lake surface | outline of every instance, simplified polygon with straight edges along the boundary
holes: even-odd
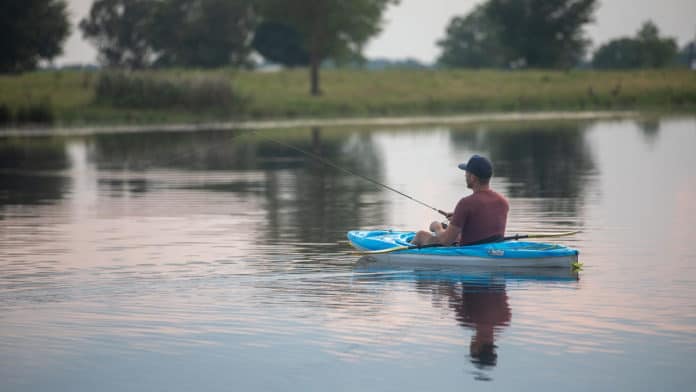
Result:
[[[483,388],[501,390],[632,390],[692,390],[696,379],[696,247],[696,117],[643,120],[560,121],[470,126],[367,127],[213,132],[158,132],[70,137],[0,138],[0,391],[249,391],[420,391]],[[549,270],[528,273],[461,269],[410,269],[362,263],[344,239],[349,229],[420,229],[441,218],[423,206],[362,179],[311,159],[291,146],[316,153],[349,170],[384,183],[436,207],[450,211],[459,198],[470,193],[458,165],[475,152],[491,157],[497,171],[491,185],[511,201],[507,233],[582,230],[578,235],[552,240],[580,249],[581,271]]]

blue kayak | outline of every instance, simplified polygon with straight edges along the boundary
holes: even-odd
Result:
[[[403,249],[409,246],[415,232],[381,230],[377,231],[349,231],[347,235],[349,241],[353,247],[368,254],[378,260],[423,266],[432,265],[446,265],[488,267],[571,267],[577,263],[579,251],[562,245],[536,242],[508,241],[466,246],[446,246]]]

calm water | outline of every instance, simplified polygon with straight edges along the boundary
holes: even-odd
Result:
[[[692,390],[696,377],[696,170],[696,118],[667,118],[657,121],[560,122],[509,126],[329,129],[240,132],[153,133],[65,138],[0,138],[0,391],[189,391],[462,390],[479,387],[514,390]],[[315,161],[266,137],[321,154],[343,167],[385,183],[437,207],[449,210],[468,190],[457,164],[477,152],[491,157],[498,171],[492,186],[510,199],[509,233],[582,229],[580,235],[556,240],[580,249],[584,270],[539,272],[395,269],[360,263],[344,239],[349,229],[420,229],[439,216],[407,199]]]

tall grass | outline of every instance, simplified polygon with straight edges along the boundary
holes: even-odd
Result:
[[[21,125],[45,125],[53,123],[55,115],[50,102],[47,98],[38,102],[31,102],[19,107],[14,111],[7,104],[0,104],[0,126]]]
[[[181,109],[192,110],[233,109],[234,105],[243,102],[232,93],[231,82],[228,78],[215,75],[188,75],[176,77],[158,74],[154,72],[133,73],[115,72],[105,72],[100,75],[95,88],[95,103],[103,105],[110,105],[117,108],[152,109]]]

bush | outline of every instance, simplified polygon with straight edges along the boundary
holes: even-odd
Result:
[[[54,113],[50,102],[47,98],[38,103],[31,103],[18,109],[15,116],[15,120],[17,124],[51,124],[54,120]]]
[[[105,73],[101,74],[97,82],[96,91],[96,102],[123,108],[156,109],[177,108],[197,110],[206,109],[231,109],[236,102],[240,104],[241,100],[235,99],[229,80],[221,76],[176,77],[156,75],[151,73]]]

